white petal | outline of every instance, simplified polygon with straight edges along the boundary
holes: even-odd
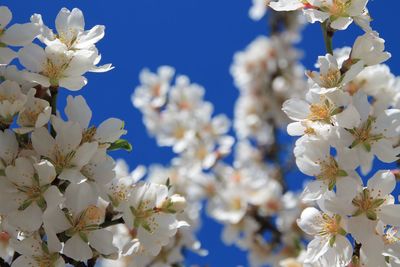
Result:
[[[379,208],[378,211],[378,216],[380,220],[386,224],[394,226],[400,226],[400,205],[392,204],[388,205],[385,205]]]
[[[80,146],[76,152],[74,157],[72,161],[72,164],[77,167],[81,167],[89,163],[89,162],[95,154],[98,148],[98,143],[96,142],[92,142],[90,143],[85,143]]]
[[[65,112],[69,120],[79,123],[82,129],[87,129],[89,126],[90,121],[92,116],[92,112],[86,101],[82,96],[78,96],[74,97],[72,96],[68,96],[67,99],[67,104],[65,110]]]
[[[0,6],[0,29],[4,29],[10,22],[12,18],[12,14],[9,8],[5,6]]]
[[[77,233],[68,240],[66,242],[64,246],[63,253],[67,256],[72,258],[78,261],[85,261],[91,258],[93,255],[92,251],[87,243],[83,241],[79,235]]]
[[[310,235],[317,235],[321,228],[318,224],[318,222],[322,220],[322,216],[320,211],[313,207],[309,207],[305,209],[304,209],[300,217],[297,221],[298,226],[305,232]]]
[[[13,59],[17,57],[18,54],[14,51],[7,47],[0,47],[0,65],[5,64],[9,64]]]
[[[124,127],[124,122],[118,119],[112,118],[110,118],[100,124],[96,132],[95,137],[96,140],[101,143],[112,143],[118,140],[121,136],[122,135],[126,133],[127,132],[123,129]]]
[[[397,157],[398,153],[397,152],[393,147],[392,143],[390,141],[383,139],[381,139],[372,144],[371,149],[374,154],[383,162],[387,163],[391,163],[397,160],[398,159]]]
[[[0,37],[2,42],[12,46],[24,46],[30,44],[34,39],[40,32],[40,26],[32,23],[27,23],[25,24],[15,24],[8,28],[3,35],[3,36]]]
[[[49,133],[47,129],[45,128],[40,128],[35,130],[32,134],[32,143],[33,147],[38,154],[45,156],[49,158],[52,158],[55,145],[55,141]]]
[[[280,0],[276,2],[271,2],[269,5],[271,8],[277,11],[291,11],[299,9],[303,7],[304,5],[298,0]]]
[[[390,194],[394,189],[396,185],[396,181],[394,176],[392,172],[388,170],[380,170],[371,178],[368,181],[367,186],[373,196],[378,196],[385,197],[385,196]]]
[[[86,48],[94,44],[100,40],[104,37],[104,33],[105,27],[101,25],[96,25],[96,26],[91,29],[92,30],[87,31],[78,39],[78,43],[75,47],[78,49]]]
[[[81,76],[73,76],[71,77],[65,77],[59,80],[59,86],[69,90],[72,91],[77,91],[87,84],[87,80],[85,77]]]
[[[300,197],[305,202],[317,200],[321,198],[323,194],[327,191],[328,188],[326,184],[323,183],[325,182],[319,181],[312,181],[306,185],[303,192]]]
[[[88,238],[90,245],[94,248],[100,253],[104,255],[110,255],[117,252],[117,248],[113,245],[112,240],[113,242],[113,233],[109,231],[103,229],[99,229],[99,230],[92,231],[88,234]]]
[[[71,209],[74,214],[78,214],[85,209],[90,205],[92,205],[96,204],[97,200],[97,196],[90,185],[88,183],[84,182],[85,183],[77,184],[71,183],[67,188],[65,192],[66,202],[65,200],[65,205],[70,209]]]
[[[289,99],[283,103],[283,105],[282,109],[288,116],[290,118],[293,120],[298,121],[306,119],[309,113],[309,104],[303,100],[299,99]]]
[[[340,17],[331,22],[330,26],[334,29],[341,30],[345,30],[353,21],[354,20],[350,17]]]
[[[30,44],[20,49],[18,53],[19,60],[24,67],[33,72],[34,72],[38,73],[42,71],[47,59],[47,57],[44,50],[39,46],[35,44]]]

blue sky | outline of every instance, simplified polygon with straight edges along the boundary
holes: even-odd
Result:
[[[236,51],[241,50],[259,35],[268,34],[265,20],[255,23],[247,17],[251,0],[116,0],[112,1],[98,0],[77,0],[73,1],[61,0],[37,0],[33,1],[5,0],[0,4],[9,6],[14,14],[14,22],[27,22],[32,13],[41,13],[46,24],[53,28],[55,17],[61,7],[82,9],[85,15],[87,28],[101,23],[106,26],[106,37],[97,45],[103,57],[102,63],[113,63],[116,67],[113,71],[103,74],[87,74],[89,84],[81,91],[75,94],[83,94],[94,112],[93,123],[98,123],[109,117],[117,117],[125,120],[128,133],[126,137],[133,144],[134,150],[131,154],[117,152],[113,156],[125,158],[132,168],[139,164],[168,163],[173,155],[168,148],[158,148],[154,139],[148,137],[139,111],[134,109],[130,101],[130,95],[138,84],[138,73],[144,66],[154,70],[160,65],[172,65],[177,69],[177,73],[186,74],[195,82],[206,87],[206,99],[214,104],[216,113],[224,113],[232,117],[234,104],[238,94],[228,70]],[[400,1],[392,0],[372,0],[369,6],[374,21],[372,25],[386,41],[387,49],[393,56],[388,63],[395,74],[400,74],[400,38],[396,20],[400,6]],[[210,264],[208,266],[227,267],[240,265],[247,266],[244,254],[232,247],[225,248],[219,240],[220,226],[206,218],[200,236],[204,246],[210,250],[210,255],[204,259],[189,254],[188,263]],[[304,32],[304,39],[298,46],[305,50],[303,62],[308,68],[312,68],[317,56],[325,53],[319,25],[315,24],[308,26]],[[333,47],[350,46],[361,31],[352,25],[348,31],[336,33]],[[296,172],[289,177],[293,184],[301,184],[302,177]],[[64,90],[62,99],[69,93]]]

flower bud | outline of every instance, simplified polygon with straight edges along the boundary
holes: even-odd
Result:
[[[185,198],[177,194],[175,194],[171,196],[170,199],[172,205],[172,209],[173,209],[177,212],[182,212],[186,207],[186,202]]]

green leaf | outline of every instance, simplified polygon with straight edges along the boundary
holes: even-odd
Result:
[[[129,152],[133,151],[132,150],[132,146],[127,140],[123,139],[120,139],[114,142],[115,143],[110,144],[110,148],[109,146],[108,151],[120,150],[121,149],[125,150]]]
[[[339,170],[337,174],[339,176],[343,177],[348,176],[348,173],[347,172],[343,170]]]

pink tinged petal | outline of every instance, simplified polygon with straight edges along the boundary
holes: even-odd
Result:
[[[66,199],[65,204],[74,214],[78,214],[84,210],[90,205],[95,205],[97,201],[97,197],[96,192],[94,192],[92,187],[88,183],[84,182],[80,184],[75,184],[71,183],[67,188],[65,192],[65,197]]]
[[[79,123],[82,129],[87,129],[89,126],[90,121],[92,116],[92,112],[86,101],[83,96],[78,96],[74,97],[72,96],[68,96],[67,99],[67,106],[66,104],[65,112],[69,120]]]
[[[378,210],[378,218],[383,222],[386,224],[394,226],[400,226],[400,205],[392,204],[388,204],[390,205],[385,205],[380,207]]]
[[[10,22],[12,18],[12,14],[9,8],[5,6],[0,6],[0,29],[4,29]]]
[[[334,29],[341,30],[345,30],[353,21],[354,20],[350,17],[340,17],[331,22],[330,26]]]
[[[19,60],[22,65],[27,69],[30,71],[38,73],[42,71],[45,65],[47,58],[47,57],[44,50],[39,46],[35,44],[30,44],[20,49],[18,53]]]
[[[99,230],[92,231],[88,234],[88,238],[90,246],[100,253],[104,255],[110,255],[118,252],[118,249],[114,246],[112,242],[113,240],[113,233],[109,231],[103,229],[99,229]]]
[[[13,59],[17,57],[18,54],[14,51],[11,49],[7,47],[0,47],[0,65],[2,64],[6,64],[6,65],[10,63]]]
[[[67,256],[74,259],[78,261],[85,261],[91,258],[92,258],[93,254],[92,251],[87,243],[83,241],[79,235],[77,233],[68,240],[66,242],[63,249],[63,253]]]
[[[297,223],[300,228],[305,232],[310,235],[316,235],[320,232],[321,228],[319,224],[322,220],[322,215],[320,211],[313,207],[309,207],[305,209],[304,209],[299,219],[297,219]]]
[[[289,99],[283,103],[283,105],[282,109],[290,119],[297,121],[300,121],[306,119],[309,113],[309,109],[310,105],[306,102],[304,100],[298,99]]]
[[[38,36],[40,32],[40,28],[39,25],[31,23],[28,23],[24,24],[15,24],[8,28],[0,38],[2,42],[3,42],[11,46],[24,46],[29,44]]]
[[[96,140],[101,143],[112,143],[118,140],[122,135],[126,133],[127,132],[123,129],[124,127],[124,122],[118,119],[112,118],[110,118],[105,121],[99,125],[96,132],[95,137]]]
[[[394,176],[392,172],[388,170],[381,170],[376,173],[373,177],[368,180],[367,186],[370,191],[372,196],[376,197],[380,197],[383,198],[390,194],[395,188],[396,184],[396,181]]]

